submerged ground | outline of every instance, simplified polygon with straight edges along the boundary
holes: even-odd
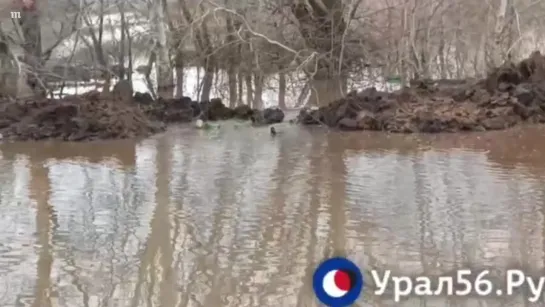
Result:
[[[148,139],[84,143],[37,142],[1,144],[0,153],[0,306],[233,306],[317,306],[310,285],[312,271],[322,258],[340,251],[355,260],[361,267],[433,274],[449,271],[464,263],[476,267],[490,266],[502,270],[515,264],[541,271],[545,262],[545,181],[545,148],[541,140],[545,132],[544,127],[521,127],[499,132],[478,132],[467,135],[391,135],[370,132],[342,133],[319,128],[309,129],[287,124],[276,125],[279,135],[271,137],[267,128],[253,128],[241,124],[225,123],[222,129],[204,131],[178,126]],[[395,306],[505,306],[506,298],[459,299],[434,298],[408,300]],[[364,306],[394,306],[392,302],[367,294]],[[509,298],[509,306],[527,306],[520,297]]]

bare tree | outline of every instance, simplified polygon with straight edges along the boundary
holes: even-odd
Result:
[[[169,42],[167,35],[166,13],[167,7],[166,0],[156,0],[153,4],[155,19],[154,24],[156,28],[157,38],[156,44],[157,52],[157,78],[158,94],[163,97],[167,98],[172,96],[173,92],[173,74],[170,63]]]
[[[259,108],[265,106],[264,93],[271,86],[278,91],[278,102],[281,107],[294,107],[297,102],[323,106],[343,96],[349,86],[358,87],[394,79],[406,84],[412,78],[461,78],[486,74],[488,70],[509,59],[516,60],[543,46],[545,37],[539,29],[544,25],[541,16],[545,9],[545,3],[533,0],[478,2],[463,0],[396,0],[374,1],[350,0],[251,0],[243,4],[230,0],[134,0],[68,0],[64,6],[75,18],[58,38],[59,43],[45,49],[39,29],[46,13],[42,7],[32,11],[28,5],[19,25],[24,53],[23,62],[28,68],[30,85],[48,87],[48,82],[37,78],[52,53],[64,48],[60,42],[70,41],[74,47],[67,59],[81,61],[79,54],[87,53],[91,56],[84,64],[102,71],[93,78],[103,80],[103,90],[109,91],[111,78],[131,78],[133,61],[140,61],[146,53],[147,64],[138,69],[146,78],[150,92],[157,91],[160,96],[171,98],[175,87],[177,97],[183,96],[184,78],[190,70],[199,70],[199,100],[209,100],[212,93],[222,90],[228,94],[230,107],[243,103]],[[299,98],[287,99],[287,87],[297,87]],[[4,16],[10,5],[0,1],[0,13]],[[302,77],[301,84],[289,83]],[[118,25],[110,22],[117,15]]]

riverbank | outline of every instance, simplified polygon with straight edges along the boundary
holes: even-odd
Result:
[[[179,123],[187,123],[199,118],[206,121],[226,120],[230,119],[251,120],[257,125],[264,125],[282,122],[285,114],[277,108],[271,108],[261,111],[252,109],[245,105],[233,109],[227,108],[219,98],[204,102],[196,102],[187,97],[176,99],[159,99],[155,101],[148,95],[140,93],[124,97],[115,94],[103,95],[98,92],[91,92],[82,95],[65,97],[61,99],[22,100],[12,101],[0,101],[0,133],[3,140],[18,141],[28,141],[49,139],[67,141],[86,141],[146,137],[164,131],[168,124]]]
[[[373,130],[404,133],[421,132],[431,133],[446,132],[500,130],[522,123],[545,123],[545,57],[538,52],[534,52],[530,57],[516,64],[510,62],[492,71],[484,80],[442,80],[413,82],[411,87],[392,92],[382,92],[372,88],[354,93],[317,110],[301,110],[296,121],[304,125],[325,125],[343,130]],[[95,92],[55,99],[0,101],[0,133],[3,139],[24,141],[50,139],[69,141],[82,141],[102,139],[124,139],[148,136],[165,130],[168,124],[190,122],[198,118],[207,121],[235,119],[250,120],[257,126],[278,123],[284,121],[284,113],[275,107],[259,111],[243,105],[231,110],[219,99],[202,102],[197,102],[188,97],[153,100],[147,93],[135,93],[121,81],[109,95]]]
[[[545,57],[538,52],[534,52],[530,57],[518,63],[508,63],[492,71],[484,80],[444,80],[415,82],[409,87],[393,92],[381,92],[372,87],[358,93],[354,93],[317,110],[302,110],[297,118],[302,125],[324,125],[345,130],[372,130],[402,133],[424,132],[429,133],[469,131],[501,130],[523,123],[545,123]]]

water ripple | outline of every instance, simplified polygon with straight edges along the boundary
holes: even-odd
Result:
[[[365,268],[390,269],[405,273],[440,274],[460,265],[507,267],[516,264],[536,269],[543,269],[545,244],[543,176],[545,172],[541,144],[527,135],[542,135],[528,130],[523,138],[511,132],[470,136],[396,136],[371,133],[344,134],[318,129],[303,129],[285,124],[277,126],[284,133],[272,138],[266,128],[239,127],[226,122],[221,129],[212,133],[182,127],[144,141],[88,145],[42,144],[26,145],[3,143],[0,163],[0,282],[5,292],[0,291],[0,306],[152,306],[316,306],[310,283],[313,268],[326,256],[344,254]],[[428,306],[477,305],[475,301],[457,302],[436,298],[428,300]],[[369,297],[363,306],[394,306],[386,299]],[[489,306],[500,306],[500,302],[485,299]],[[399,305],[416,306],[413,299]]]

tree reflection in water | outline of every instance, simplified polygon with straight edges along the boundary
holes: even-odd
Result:
[[[27,204],[11,190],[14,180],[25,177],[11,166],[22,159],[17,150],[29,158],[29,192],[35,205],[36,236],[32,237],[22,230],[8,242],[11,255],[0,249],[0,270],[12,255],[19,253],[32,272],[9,272],[0,282],[13,286],[21,276],[35,280],[12,293],[5,293],[11,302],[31,296],[28,306],[317,306],[310,283],[314,268],[323,258],[338,254],[346,254],[368,269],[420,270],[434,275],[471,262],[474,266],[522,264],[543,269],[545,252],[542,166],[537,165],[539,146],[521,137],[481,143],[470,138],[457,139],[453,136],[387,136],[368,134],[340,134],[299,130],[293,133],[285,128],[283,135],[271,139],[266,128],[232,133],[220,131],[219,136],[199,135],[187,131],[146,140],[132,148],[104,149],[94,157],[90,147],[65,149],[81,158],[72,158],[61,152],[64,145],[41,150],[1,146],[4,156],[2,169],[11,176],[2,176],[0,208],[5,216],[20,214],[12,203]],[[419,298],[406,300],[400,306],[475,306],[485,302]],[[367,303],[373,306],[392,306],[392,302],[366,293]],[[525,147],[516,142],[526,143],[531,152],[508,155],[512,147]],[[35,252],[24,253],[24,239],[38,246]],[[510,306],[526,306],[520,298],[512,298]],[[498,302],[487,300],[488,306],[501,306]],[[32,263],[34,254],[37,258],[35,271]],[[108,158],[120,150],[115,159]]]

